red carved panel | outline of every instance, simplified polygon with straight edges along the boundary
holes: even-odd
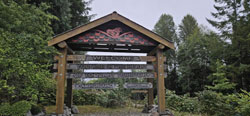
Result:
[[[107,29],[106,32],[101,30],[95,30],[88,33],[83,34],[77,37],[72,39],[71,41],[73,42],[80,43],[93,43],[106,42],[129,43],[139,45],[155,45],[155,44],[149,41],[143,37],[133,32],[126,32],[122,33],[122,28],[118,27],[117,28],[111,29]]]

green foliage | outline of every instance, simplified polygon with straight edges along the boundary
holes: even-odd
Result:
[[[2,103],[0,107],[0,115],[9,116],[25,116],[27,112],[31,109],[31,104],[29,102],[25,101],[20,101],[18,102],[17,102],[12,105],[11,105],[8,103]]]
[[[189,36],[194,33],[194,30],[198,28],[198,24],[196,20],[192,15],[189,14],[185,16],[184,17],[182,20],[181,24],[179,26],[179,30],[180,30],[179,34],[179,38],[181,41],[182,42],[186,41],[188,37]]]
[[[175,94],[175,92],[168,90],[167,89],[166,96],[166,103],[167,107],[168,107],[175,110],[175,111],[186,112],[195,113],[199,111],[199,107],[198,104],[199,106],[198,99],[196,97],[192,98],[187,95],[187,94],[183,96],[179,96]]]
[[[50,28],[51,21],[55,17],[51,15],[44,12],[48,7],[46,4],[42,4],[38,7],[29,4],[23,3],[18,4],[13,1],[6,1],[0,0],[0,65],[0,75],[1,83],[3,79],[5,84],[3,88],[9,87],[9,92],[0,95],[0,102],[14,102],[22,100],[31,100],[35,102],[41,102],[42,97],[47,96],[46,92],[54,92],[55,86],[55,81],[51,80],[51,75],[48,69],[51,65],[52,61],[52,57],[55,52],[54,49],[47,46],[47,41],[51,38],[53,33],[51,27]],[[10,97],[6,98],[6,95]]]
[[[33,4],[38,6],[41,4],[45,3],[50,6],[46,11],[57,17],[57,19],[53,20],[51,24],[52,29],[55,34],[58,34],[76,27],[80,25],[88,23],[92,18],[95,15],[89,15],[89,13],[91,9],[89,6],[89,4],[93,1],[79,0],[51,0],[27,0],[29,4]]]
[[[202,113],[206,113],[210,115],[223,116],[228,115],[232,116],[235,113],[234,110],[233,104],[229,103],[227,96],[222,95],[224,94],[213,92],[215,91],[204,90],[204,91],[197,93],[198,98],[199,100],[201,111]]]
[[[36,104],[32,104],[31,109],[32,110],[30,110],[33,115],[35,115],[41,112],[42,112],[43,108],[43,106],[41,105]]]
[[[159,19],[158,21],[155,25],[153,31],[166,39],[170,41],[174,42],[175,45],[178,45],[179,43],[179,41],[177,37],[176,31],[176,27],[172,16],[168,14],[162,14]],[[166,63],[167,67],[166,71],[167,73],[166,84],[165,84],[168,89],[176,89],[177,76],[176,67],[177,62],[176,59],[176,51],[171,49],[171,50],[166,51],[164,54],[167,58]]]
[[[98,95],[97,97],[97,95],[93,93],[94,94],[86,94],[84,90],[74,90],[73,93],[73,99],[74,97],[73,102],[75,105],[92,105],[96,104],[97,100]]]
[[[222,32],[220,34],[223,39],[226,39],[231,42],[227,44],[224,55],[224,61],[228,70],[230,70],[231,74],[228,78],[230,78],[232,81],[238,85],[236,87],[239,92],[240,88],[242,88],[246,90],[249,90],[249,86],[250,80],[248,76],[250,73],[249,69],[250,65],[249,55],[246,54],[250,54],[249,48],[250,42],[249,36],[250,30],[250,24],[249,26],[250,19],[249,0],[215,0],[215,3],[214,7],[217,11],[211,14],[217,20],[212,20],[208,19],[209,23],[216,28]]]
[[[216,72],[209,76],[208,78],[214,81],[212,81],[212,86],[207,86],[208,89],[214,90],[220,92],[225,92],[229,91],[229,92],[231,91],[232,93],[232,89],[233,91],[236,85],[233,83],[229,82],[229,80],[226,76],[226,72],[227,73],[225,69],[226,69],[226,66],[224,65],[219,61],[217,61],[216,64]]]

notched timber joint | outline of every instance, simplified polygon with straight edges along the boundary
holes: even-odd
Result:
[[[59,43],[56,45],[60,48],[66,48],[69,53],[74,54],[76,53],[69,47],[65,41],[63,41]]]
[[[157,50],[162,50],[166,47],[164,45],[160,44],[158,46],[153,49],[153,50],[148,53],[148,55],[150,55],[151,56],[156,54]]]

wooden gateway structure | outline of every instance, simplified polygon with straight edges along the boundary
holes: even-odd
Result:
[[[102,84],[98,86],[94,84],[84,85],[73,85],[72,79],[77,78],[146,78],[148,82],[140,85],[144,89],[148,89],[148,106],[153,105],[153,100],[154,98],[152,85],[155,78],[157,81],[158,109],[160,114],[165,112],[165,98],[164,75],[164,60],[166,59],[163,55],[164,50],[174,49],[174,44],[151,31],[126,18],[115,12],[114,12],[101,18],[58,35],[48,42],[48,46],[53,46],[57,48],[61,55],[55,56],[55,60],[59,62],[53,67],[57,69],[56,80],[57,78],[56,98],[56,114],[64,114],[63,106],[65,101],[68,108],[72,106],[72,88],[81,89],[88,89],[93,88],[98,89],[102,88],[107,89],[117,88],[117,84]],[[113,52],[136,53],[147,53],[147,56],[113,56],[109,55],[105,56],[98,56],[78,55],[79,51],[92,51]],[[81,70],[88,69],[146,69],[148,72],[143,72],[123,73],[119,72],[115,73],[88,73],[81,71],[76,73],[71,70]],[[147,64],[84,64],[83,61],[118,61],[122,62],[131,61],[140,61],[147,62]],[[136,84],[126,83],[123,87],[130,88],[141,88],[136,86]],[[65,80],[67,83],[67,100],[64,99],[65,85]]]

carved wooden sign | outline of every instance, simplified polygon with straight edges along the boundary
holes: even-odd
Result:
[[[124,86],[124,88],[131,89],[149,89],[153,87],[152,83],[126,83],[122,86]]]
[[[95,83],[93,84],[75,84],[73,85],[73,89],[113,89],[118,88],[118,84],[114,84],[100,83]]]
[[[90,55],[68,55],[67,58],[68,61],[146,61],[150,62],[150,61],[152,62],[156,60],[156,57],[154,56],[106,56]]]
[[[153,70],[154,68],[154,66],[153,65],[141,64],[67,64],[67,69],[144,69]],[[58,67],[56,63],[54,66],[54,69],[58,69],[56,68]]]
[[[142,61],[147,62],[152,62],[156,61],[156,57],[154,56],[108,56],[92,55],[67,55],[67,61],[134,61],[138,62]],[[54,59],[57,60],[59,59],[59,56],[55,56]],[[166,60],[166,57],[163,57],[164,61]]]
[[[155,78],[155,73],[151,72],[150,73],[148,72],[135,72],[131,73],[67,73],[67,78]]]
[[[131,93],[148,93],[148,91],[146,90],[132,90]]]

